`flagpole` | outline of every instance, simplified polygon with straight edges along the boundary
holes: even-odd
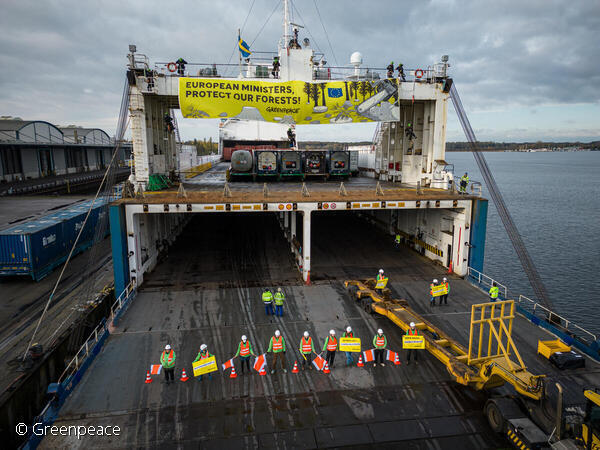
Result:
[[[239,64],[240,78],[242,74],[242,57],[241,52],[239,48],[239,42],[241,38],[241,31],[242,30],[238,29],[238,50],[239,60]]]

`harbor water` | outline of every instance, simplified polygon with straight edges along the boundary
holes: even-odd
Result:
[[[485,157],[512,216],[547,288],[555,309],[558,313],[596,334],[600,334],[600,302],[598,298],[598,281],[600,274],[600,152],[486,152]],[[512,291],[534,298],[527,279],[495,208],[490,198],[487,226],[484,272],[507,286]],[[471,152],[447,152],[446,160],[455,165],[455,176],[461,176],[466,170],[471,180],[484,181]],[[483,195],[489,199],[487,189],[483,185]]]

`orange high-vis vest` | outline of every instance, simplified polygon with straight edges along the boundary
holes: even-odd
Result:
[[[206,359],[210,357],[210,355],[208,351],[204,351],[206,352],[200,354],[200,359]]]
[[[377,335],[376,340],[376,346],[379,347],[383,347],[385,344],[385,338],[386,337]]]
[[[415,328],[413,331],[411,328],[409,328],[406,333],[408,335],[417,336],[419,335],[418,331],[419,330]]]
[[[435,285],[433,284],[434,283],[430,284],[430,293],[433,297],[433,289]]]
[[[276,339],[274,335],[272,338],[272,349],[274,352],[283,350],[283,345],[282,336],[279,337],[279,339]]]
[[[307,353],[313,352],[312,351],[312,339],[310,336],[307,341],[303,336],[302,341],[302,352]]]
[[[173,360],[173,354],[174,354],[172,349],[171,349],[168,356],[167,364],[170,366]],[[166,352],[167,351],[163,351],[163,356]]]
[[[337,342],[336,338],[330,336],[328,341],[327,350],[330,351],[336,351],[337,349]]]
[[[250,353],[250,342],[248,341],[247,340],[245,346],[243,341],[241,341],[240,344],[240,356],[245,357],[249,355]]]

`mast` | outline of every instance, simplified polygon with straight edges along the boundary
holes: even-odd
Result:
[[[287,48],[289,39],[288,40],[289,26],[289,7],[288,0],[283,0],[284,10],[283,32],[283,44],[282,48]]]

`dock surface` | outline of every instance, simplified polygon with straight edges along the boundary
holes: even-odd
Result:
[[[458,385],[434,357],[421,351],[419,363],[407,365],[401,346],[401,330],[382,316],[368,314],[352,300],[343,286],[343,279],[373,277],[381,266],[390,278],[394,298],[404,298],[426,318],[466,344],[471,303],[486,302],[486,295],[466,281],[450,275],[451,291],[448,306],[429,307],[428,285],[433,277],[442,278],[446,270],[407,248],[395,249],[391,238],[354,215],[346,214],[343,222],[334,214],[316,214],[313,224],[313,285],[303,285],[274,214],[247,215],[231,214],[194,216],[170,250],[168,258],[147,276],[141,290],[78,386],[63,406],[55,425],[118,425],[123,433],[118,437],[45,437],[40,448],[76,448],[93,445],[108,448],[159,447],[200,448],[317,448],[376,445],[394,449],[403,444],[415,448],[495,448],[509,446],[503,437],[492,432],[482,412],[488,394]],[[221,363],[234,356],[240,336],[246,333],[257,353],[265,352],[274,330],[279,329],[287,342],[286,360],[288,373],[241,375],[238,361],[236,380],[220,371],[210,379],[163,384],[163,375],[153,377],[152,385],[143,383],[150,364],[157,364],[164,344],[171,343],[177,355],[176,380],[184,367],[191,377],[191,364],[203,342]],[[390,349],[401,351],[401,366],[345,367],[345,355],[338,353],[330,375],[313,370],[291,374],[293,363],[301,360],[296,348],[304,330],[309,330],[319,351],[330,328],[340,334],[349,324],[367,350],[378,327],[386,332]],[[544,373],[579,392],[579,387],[600,381],[600,366],[587,359],[587,369],[560,372],[536,354],[537,339],[552,339],[550,334],[519,317],[512,334],[531,373]],[[262,287],[280,287],[285,291],[284,317],[266,316],[261,299]]]

